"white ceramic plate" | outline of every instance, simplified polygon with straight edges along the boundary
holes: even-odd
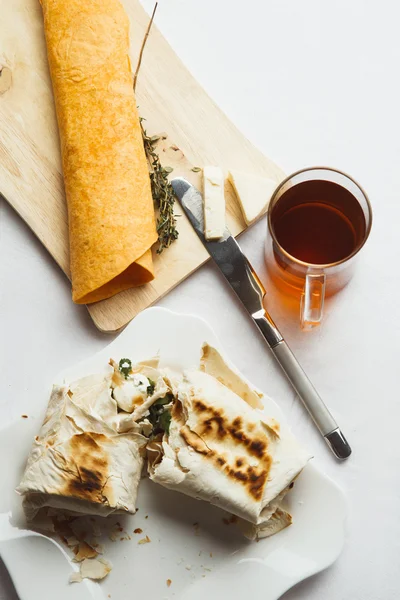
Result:
[[[224,513],[216,508],[162,488],[147,480],[141,482],[138,501],[139,511],[136,515],[110,518],[121,523],[132,539],[113,542],[107,540],[105,557],[113,563],[113,571],[101,585],[86,581],[81,584],[68,585],[69,574],[77,566],[72,564],[63,548],[54,541],[17,526],[22,522],[20,501],[12,492],[21,475],[35,431],[18,423],[13,427],[0,433],[0,470],[3,482],[0,502],[0,553],[9,571],[21,600],[75,600],[100,599],[125,600],[129,598],[202,600],[228,597],[232,600],[241,600],[245,597],[258,597],[264,600],[275,600],[296,583],[324,569],[334,562],[343,547],[346,506],[343,494],[336,484],[310,464],[299,477],[289,499],[289,509],[294,519],[294,524],[275,536],[256,543],[243,538],[237,528],[223,523]],[[223,350],[212,329],[202,320],[196,317],[176,314],[160,308],[152,308],[141,313],[111,344],[98,354],[56,378],[72,380],[103,368],[110,357],[129,357],[136,361],[160,353],[162,364],[178,368],[198,365],[202,342],[207,341]],[[151,538],[151,543],[138,545],[139,536],[133,534],[134,528],[141,528]],[[43,392],[43,402],[36,415],[41,416],[47,404],[49,390]],[[279,408],[274,404],[277,418],[281,414]],[[169,578],[173,582],[169,588],[166,583]],[[194,522],[199,523],[199,530],[193,527]],[[17,450],[10,454],[10,447]]]

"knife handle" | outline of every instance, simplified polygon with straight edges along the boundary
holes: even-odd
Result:
[[[277,344],[271,348],[272,352],[315,423],[330,448],[338,459],[343,459],[348,458],[351,453],[351,448],[330,412],[301,367],[297,360],[284,340],[283,339]]]
[[[276,359],[324,438],[330,448],[337,458],[342,459],[348,458],[352,452],[351,448],[330,412],[310,381],[293,354],[267,311],[263,309],[252,315],[252,317],[259,330],[268,344]]]

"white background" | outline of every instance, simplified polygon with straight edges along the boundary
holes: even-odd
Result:
[[[301,584],[284,596],[285,600],[393,600],[400,597],[400,446],[399,441],[400,253],[400,114],[400,4],[394,0],[334,0],[249,0],[161,0],[157,16],[158,26],[200,83],[243,132],[267,155],[274,159],[287,173],[306,166],[321,164],[340,168],[359,180],[370,196],[374,210],[373,232],[361,255],[355,277],[347,288],[329,303],[322,327],[310,333],[300,333],[296,318],[279,307],[274,289],[269,289],[269,306],[282,332],[337,419],[355,451],[348,461],[339,465],[326,448],[253,328],[212,265],[206,265],[159,304],[177,311],[197,314],[208,320],[225,343],[231,357],[250,379],[276,398],[286,412],[297,435],[315,453],[315,462],[343,486],[349,501],[348,533],[344,552],[333,567]],[[13,210],[1,203],[1,375],[0,411],[3,427],[29,411],[30,393],[49,384],[54,374],[104,347],[111,338],[96,331],[85,309],[72,304],[68,281]],[[263,246],[266,222],[261,222],[241,238],[242,246],[264,280]],[[3,572],[0,584],[0,599],[15,599]],[[152,1],[144,2],[150,11]]]

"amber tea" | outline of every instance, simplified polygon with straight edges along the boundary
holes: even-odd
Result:
[[[313,167],[295,173],[283,181],[274,192],[268,210],[268,230],[265,249],[266,262],[270,278],[283,293],[281,301],[285,306],[295,306],[292,301],[286,300],[286,294],[300,301],[300,324],[303,329],[311,329],[321,322],[325,298],[334,294],[344,287],[351,278],[355,259],[368,237],[371,228],[372,218],[371,206],[365,193],[356,181],[342,172],[325,167]]]
[[[366,229],[366,223],[363,210],[355,197],[343,187],[333,182],[321,180],[316,180],[300,183],[288,189],[282,196],[271,212],[271,225],[280,246],[295,258],[309,264],[319,265],[336,263],[351,255],[364,241]]]

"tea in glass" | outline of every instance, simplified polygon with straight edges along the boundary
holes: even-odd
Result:
[[[301,323],[304,328],[314,327],[321,321],[325,295],[331,295],[343,287],[351,277],[353,258],[365,243],[371,227],[372,215],[370,204],[366,194],[356,182],[346,175],[336,170],[324,168],[313,168],[296,173],[281,183],[272,197],[268,213],[268,235],[266,249],[266,257],[268,269],[273,280],[282,291],[301,298]]]

